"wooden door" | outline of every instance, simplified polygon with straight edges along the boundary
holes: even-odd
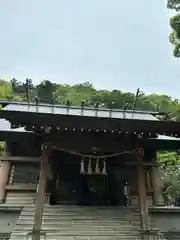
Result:
[[[97,205],[99,205],[106,204],[108,200],[107,197],[107,181],[106,176],[100,175],[88,175],[88,186],[90,194],[90,199],[92,204]]]
[[[79,167],[78,170],[76,165],[72,165],[66,164],[68,165],[63,164],[65,165],[61,165],[61,169],[59,172],[57,176],[56,183],[56,202],[61,203],[76,203],[78,199],[78,189],[79,171]]]

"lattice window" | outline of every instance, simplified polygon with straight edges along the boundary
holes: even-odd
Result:
[[[19,184],[17,183],[26,184],[30,183],[32,184],[36,184],[37,182],[36,177],[39,176],[39,172],[40,170],[39,165],[30,163],[18,163],[14,165],[14,172],[12,180],[12,184]]]

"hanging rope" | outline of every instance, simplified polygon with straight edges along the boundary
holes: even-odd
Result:
[[[111,154],[105,155],[98,155],[100,156],[95,155],[91,155],[79,153],[74,151],[70,151],[65,149],[59,148],[53,145],[52,144],[52,148],[56,150],[63,151],[70,154],[80,156],[83,158],[87,158],[93,160],[93,159],[97,160],[97,157],[100,161],[100,159],[111,158],[118,156],[127,154],[131,154],[132,155],[134,150],[125,151],[118,153]]]

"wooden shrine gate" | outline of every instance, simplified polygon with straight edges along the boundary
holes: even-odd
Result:
[[[48,178],[52,178],[51,174],[49,172],[49,164],[48,159],[51,152],[51,145],[49,144],[44,144],[42,147],[41,167],[40,172],[39,184],[36,201],[36,209],[35,213],[33,229],[32,236],[32,240],[39,240],[40,236],[42,221],[43,208],[44,204],[44,199],[46,182]],[[142,230],[148,230],[148,208],[146,196],[145,175],[145,173],[143,163],[143,150],[141,149],[135,149],[128,153],[132,155],[135,157],[137,165],[136,164],[137,168],[138,190],[139,201],[140,211],[140,216],[141,226],[140,226]]]

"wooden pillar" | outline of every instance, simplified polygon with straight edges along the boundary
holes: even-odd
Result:
[[[42,223],[42,219],[44,203],[45,189],[46,188],[47,172],[48,160],[50,148],[49,144],[43,144],[42,148],[42,152],[40,170],[39,185],[36,198],[36,203],[34,220],[32,236],[32,240],[40,240],[41,229]]]
[[[10,168],[11,166],[10,161],[6,160],[8,161],[1,161],[0,164],[0,203],[4,203],[5,199],[6,191],[6,187],[8,183]],[[9,151],[8,146],[6,143],[4,150],[4,157],[6,157],[10,156],[10,149]]]
[[[50,182],[52,182],[52,177],[53,179],[52,174],[52,169],[50,163],[51,162],[50,155],[49,156],[46,168],[46,174],[47,178],[46,185],[45,190],[46,188],[45,197],[45,202],[43,203],[48,204],[50,204],[51,196],[51,186]],[[51,151],[48,153],[51,154]]]
[[[143,154],[138,151],[136,151],[135,156],[136,154],[137,168],[137,180],[138,194],[140,209],[140,228],[143,230],[148,230],[148,209],[147,198],[147,194],[145,182],[145,170],[143,164]]]

